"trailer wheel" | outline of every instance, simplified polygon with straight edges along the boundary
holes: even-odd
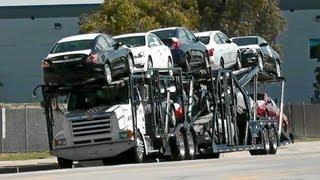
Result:
[[[262,154],[265,155],[269,154],[270,152],[270,142],[269,133],[267,129],[265,127],[262,132],[262,137],[264,149],[262,150]]]
[[[187,153],[188,159],[194,159],[195,157],[195,152],[196,152],[194,139],[192,133],[189,131],[188,131],[186,136],[187,140]]]
[[[176,160],[185,160],[186,158],[186,153],[185,138],[184,134],[180,131],[176,134],[175,141],[175,146],[173,147],[172,156],[173,154],[173,159]]]
[[[72,168],[73,164],[73,161],[71,160],[66,159],[58,157],[57,159],[59,167],[59,168],[63,169],[68,168]]]
[[[276,154],[278,146],[278,138],[276,130],[273,128],[272,127],[269,131],[270,143],[270,150],[269,154]]]

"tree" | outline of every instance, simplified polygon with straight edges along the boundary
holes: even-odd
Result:
[[[198,26],[199,18],[197,4],[194,0],[170,0],[172,1],[164,0],[109,0],[104,2],[100,9],[95,13],[89,16],[85,15],[81,17],[80,24],[81,32],[105,32],[114,35],[126,33],[147,31],[156,28],[172,26],[185,26],[195,30]]]

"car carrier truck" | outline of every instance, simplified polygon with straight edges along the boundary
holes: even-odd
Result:
[[[247,150],[253,155],[268,154],[275,154],[279,145],[292,141],[292,133],[283,131],[281,118],[257,117],[256,109],[257,95],[257,87],[261,83],[281,82],[281,115],[283,110],[284,78],[278,78],[263,71],[257,66],[236,71],[226,70],[219,70],[206,74],[184,73],[180,68],[168,69],[150,69],[146,72],[139,72],[131,74],[128,78],[112,83],[107,86],[95,83],[66,86],[59,86],[41,85],[34,90],[34,95],[36,95],[36,89],[41,88],[43,97],[43,105],[46,118],[50,153],[58,158],[59,165],[63,168],[71,168],[73,161],[92,160],[100,159],[105,161],[109,158],[125,155],[136,162],[142,162],[146,156],[152,156],[165,157],[176,160],[191,159],[199,157],[209,157],[218,158],[221,153],[236,151]],[[54,132],[55,126],[54,105],[58,96],[67,96],[67,108],[63,115],[62,128],[60,132]],[[253,92],[249,93],[249,86]],[[253,93],[253,98],[249,97]]]

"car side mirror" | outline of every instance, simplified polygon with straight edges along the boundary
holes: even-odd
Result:
[[[229,38],[228,40],[227,38],[226,43],[232,43],[232,42]]]
[[[156,42],[151,42],[150,44],[149,42],[149,47],[153,47],[157,45]]]
[[[200,38],[198,37],[196,37],[195,41],[198,42],[200,41]]]
[[[269,46],[268,45],[268,43],[262,43],[258,45],[261,47]]]
[[[124,45],[124,43],[122,42],[117,42],[114,46],[115,49],[119,49],[120,47]]]

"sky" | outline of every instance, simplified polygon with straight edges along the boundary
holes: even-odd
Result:
[[[94,4],[101,3],[104,1],[102,0],[0,0],[0,6],[25,6],[42,5],[57,5],[74,4]]]

